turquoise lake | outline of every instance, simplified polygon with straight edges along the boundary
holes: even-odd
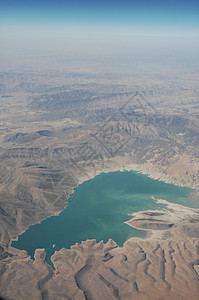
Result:
[[[50,257],[56,251],[64,247],[69,248],[76,243],[89,239],[96,239],[98,243],[101,239],[105,242],[111,238],[120,246],[129,238],[134,236],[139,237],[143,237],[145,232],[131,227],[123,223],[131,218],[128,214],[142,210],[155,209],[161,209],[166,207],[165,205],[156,203],[151,197],[161,198],[171,202],[180,204],[191,207],[199,207],[199,203],[193,200],[191,196],[194,190],[189,188],[181,187],[151,179],[145,175],[131,171],[126,171],[122,172],[118,172],[102,173],[93,179],[83,183],[75,189],[75,198],[72,194],[68,206],[61,212],[59,216],[54,216],[47,219],[38,224],[31,226],[28,230],[18,237],[18,241],[13,241],[11,246],[28,251],[27,252],[33,259],[36,248],[45,248],[46,252],[46,261],[51,264]],[[55,243],[55,248],[52,247]]]

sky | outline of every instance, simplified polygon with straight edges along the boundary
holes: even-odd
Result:
[[[193,0],[158,0],[126,0],[122,1],[104,0],[99,1],[83,0],[56,0],[0,0],[0,25],[18,28],[25,26],[36,28],[39,26],[43,28],[53,27],[54,28],[61,28],[69,26],[72,28],[84,27],[100,29],[102,30],[108,27],[113,30],[124,28],[134,30],[139,29],[140,32],[148,34],[149,30],[153,34],[158,34],[161,30],[166,34],[198,34],[199,26],[199,1]]]
[[[60,49],[67,47],[72,51],[80,47],[86,51],[94,48],[93,52],[110,46],[110,51],[116,50],[116,48],[123,48],[134,47],[138,53],[141,48],[148,52],[161,51],[166,52],[168,47],[171,54],[173,46],[179,54],[189,48],[189,54],[199,49],[199,1],[193,0],[125,0],[121,1],[107,0],[96,1],[86,0],[47,0],[0,0],[0,39],[1,43],[0,47],[8,47],[51,48],[56,47]]]

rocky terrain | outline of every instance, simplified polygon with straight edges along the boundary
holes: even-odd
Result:
[[[10,248],[11,241],[29,227],[52,215],[59,214],[67,205],[67,198],[77,185],[103,171],[107,172],[115,170],[138,170],[154,178],[184,186],[199,188],[199,93],[197,74],[186,74],[173,77],[169,75],[160,77],[156,73],[149,79],[131,74],[113,74],[103,73],[95,74],[91,72],[42,71],[39,69],[30,71],[1,71],[0,114],[0,293],[11,299],[173,299],[198,299],[199,291],[199,254],[198,217],[194,217],[194,223],[186,212],[182,223],[176,209],[158,216],[153,212],[146,212],[133,218],[128,225],[152,231],[154,238],[143,239],[129,239],[121,249],[112,240],[106,244],[87,241],[68,249],[63,249],[55,253],[52,258],[55,270],[45,263],[45,250],[37,250],[34,262],[28,257],[27,253]],[[193,196],[198,200],[198,192]],[[179,220],[174,219],[178,214]]]
[[[87,241],[73,246],[69,249],[62,249],[53,255],[52,259],[55,269],[53,270],[45,261],[45,253],[43,249],[37,250],[35,254],[35,259],[33,263],[23,251],[12,257],[5,257],[1,262],[1,280],[2,292],[12,299],[114,299],[198,299],[199,279],[199,235],[198,228],[190,234],[188,225],[180,229],[172,230],[169,238],[159,239],[148,239],[144,240],[136,238],[130,238],[121,249],[111,239],[106,245],[101,242],[97,244],[94,240]]]

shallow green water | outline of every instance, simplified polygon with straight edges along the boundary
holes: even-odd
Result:
[[[105,243],[110,238],[114,240],[120,247],[130,237],[134,236],[141,237],[145,235],[144,231],[134,229],[123,223],[131,218],[127,214],[142,210],[155,209],[161,209],[166,206],[162,204],[158,204],[150,198],[152,196],[191,207],[197,207],[197,202],[191,199],[191,194],[194,190],[169,184],[152,179],[144,175],[131,171],[119,172],[103,173],[91,180],[83,183],[76,188],[75,198],[71,201],[65,210],[58,216],[47,219],[31,227],[19,237],[18,241],[12,242],[12,246],[17,248],[26,250],[33,259],[36,248],[46,248],[46,259],[50,264],[50,257],[55,251],[64,247],[67,248],[76,243],[88,239],[104,240]],[[54,249],[53,244],[56,244]]]

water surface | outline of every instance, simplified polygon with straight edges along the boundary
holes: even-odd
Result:
[[[127,214],[143,210],[165,208],[165,205],[156,203],[151,197],[161,198],[171,202],[185,205],[191,207],[197,207],[197,202],[191,199],[191,194],[194,190],[189,188],[181,187],[155,180],[136,172],[130,171],[119,172],[102,173],[91,180],[83,183],[76,188],[75,195],[75,199],[72,194],[69,200],[69,204],[59,216],[53,216],[43,221],[39,224],[32,226],[15,241],[12,242],[12,246],[17,248],[26,250],[31,257],[34,258],[34,253],[37,248],[45,248],[46,252],[46,259],[50,264],[50,258],[54,251],[64,247],[69,248],[76,243],[89,239],[96,239],[98,242],[102,240],[106,243],[111,237],[120,247],[131,236],[142,237],[146,234],[144,231],[135,229],[123,223],[131,218]],[[55,248],[52,247],[55,243]]]

